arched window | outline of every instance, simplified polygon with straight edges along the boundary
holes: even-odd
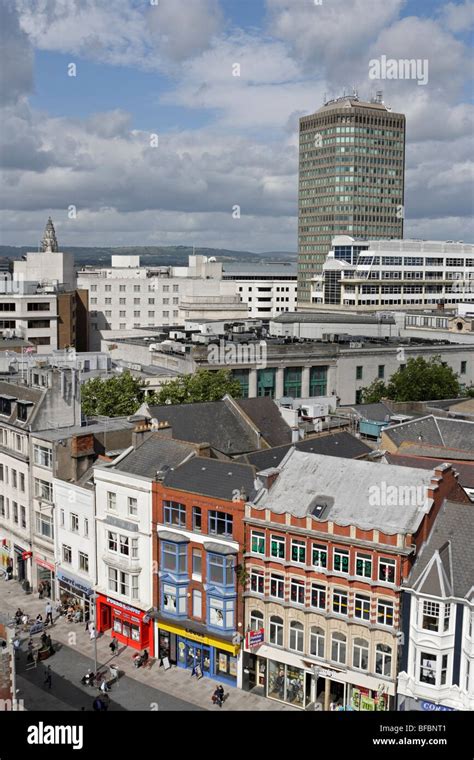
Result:
[[[369,643],[367,640],[360,638],[355,638],[353,645],[353,667],[362,670],[368,670]]]
[[[292,621],[290,625],[289,649],[298,652],[304,652],[304,628],[302,624],[298,622]]]
[[[264,617],[260,611],[256,610],[252,610],[250,613],[250,629],[254,631],[259,629],[263,627],[263,623]]]
[[[375,673],[389,677],[391,676],[392,664],[392,650],[390,646],[382,644],[377,644],[376,650]]]
[[[310,632],[310,654],[317,657],[324,658],[325,640],[325,636],[323,628],[312,626]]]
[[[270,643],[275,644],[279,646],[283,646],[283,619],[277,616],[272,616],[270,619]]]
[[[331,659],[335,662],[342,664],[346,664],[346,636],[341,633],[337,632],[332,634]]]

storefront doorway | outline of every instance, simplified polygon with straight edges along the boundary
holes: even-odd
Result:
[[[154,645],[152,633],[152,623],[146,613],[129,605],[113,599],[99,595],[97,599],[97,630],[101,632],[111,629],[119,642],[138,650],[148,649],[150,656],[154,656]]]

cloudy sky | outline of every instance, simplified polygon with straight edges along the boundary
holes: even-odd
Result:
[[[0,223],[2,244],[38,244],[47,215],[53,215],[61,245],[157,245],[190,244],[253,250],[296,250],[298,116],[317,110],[325,100],[356,88],[363,99],[383,88],[385,103],[407,115],[406,236],[473,241],[473,121],[472,57],[473,3],[430,0],[0,0],[2,46],[0,102],[1,180]],[[416,80],[370,80],[369,61],[382,57],[428,59],[428,83],[420,86]],[[239,205],[240,219],[231,212]]]

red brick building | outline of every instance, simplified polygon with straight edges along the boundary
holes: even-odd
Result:
[[[316,702],[316,709],[390,709],[396,692],[397,652],[399,643],[400,585],[408,574],[418,550],[427,537],[444,500],[468,500],[451,465],[439,465],[432,472],[303,453],[292,450],[278,467],[258,474],[263,487],[245,509],[246,543],[245,565],[248,577],[245,595],[246,634],[243,688],[261,690],[266,696],[304,708]]]
[[[160,656],[184,668],[197,668],[205,676],[235,684],[240,684],[239,663],[240,643],[244,627],[242,572],[243,566],[245,501],[252,494],[254,485],[254,469],[249,465],[200,457],[193,457],[175,469],[169,471],[153,484],[154,580],[154,606],[158,611],[157,632],[157,650]]]

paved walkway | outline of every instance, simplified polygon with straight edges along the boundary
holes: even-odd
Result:
[[[108,634],[99,636],[97,643],[98,665],[105,666],[112,662],[118,666],[120,672],[138,682],[205,709],[220,712],[221,710],[211,704],[211,696],[215,687],[215,681],[207,678],[191,678],[190,671],[175,667],[165,671],[154,661],[151,668],[135,668],[131,659],[135,651],[124,646],[119,647],[117,656],[112,658],[109,647],[110,639]],[[34,618],[40,612],[45,619],[46,599],[39,599],[37,594],[25,594],[19,583],[13,580],[5,581],[0,578],[0,611],[13,615],[18,607]],[[91,659],[90,668],[94,669],[94,643],[85,629],[85,625],[69,623],[63,618],[57,618],[52,628],[47,626],[53,642],[59,642],[73,649],[77,646],[77,652]],[[295,711],[296,708],[225,685],[225,690],[228,696],[221,711]],[[34,639],[39,641],[39,635],[35,635]]]

